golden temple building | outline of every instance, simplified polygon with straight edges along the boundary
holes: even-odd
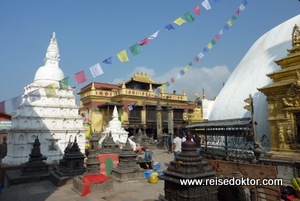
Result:
[[[270,124],[271,151],[266,154],[272,158],[278,158],[291,159],[300,162],[300,28],[295,24],[292,34],[292,49],[287,50],[288,52],[287,56],[274,62],[281,67],[281,69],[268,75],[274,82],[258,90],[264,93],[267,97],[269,116],[268,120]]]
[[[122,127],[131,135],[136,134],[139,128],[146,130],[146,133],[152,135],[155,139],[157,134],[168,133],[168,120],[167,107],[171,105],[172,112],[174,132],[184,129],[188,122],[189,113],[191,113],[196,106],[195,102],[188,100],[185,90],[184,89],[182,94],[177,94],[175,90],[173,93],[167,93],[163,90],[156,90],[164,84],[153,81],[147,74],[137,73],[129,80],[118,84],[112,84],[93,82],[82,88],[78,94],[80,95],[81,106],[80,111],[81,114],[87,114],[92,131],[100,132],[106,129],[111,118],[114,107],[117,106],[119,117],[122,123]],[[161,109],[162,129],[161,133],[157,133],[157,106],[160,105]]]

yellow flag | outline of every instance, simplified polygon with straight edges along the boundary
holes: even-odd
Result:
[[[129,61],[126,51],[127,50],[122,50],[124,51],[119,52],[117,55],[120,61],[122,62]]]
[[[181,17],[177,19],[173,22],[175,23],[179,25],[180,25],[186,22],[183,18],[181,18]]]
[[[210,42],[207,46],[210,50],[213,46]]]
[[[142,105],[142,99],[138,100],[137,104],[140,105]]]
[[[161,88],[163,90],[167,89],[166,88],[165,85],[162,85]]]
[[[184,69],[186,71],[190,70],[189,69],[189,66],[185,66]]]
[[[45,87],[44,87],[46,94],[47,98],[49,98],[56,95],[55,84],[53,83],[49,85],[48,85]]]
[[[226,23],[231,26],[232,26],[233,22],[234,21],[230,20]]]

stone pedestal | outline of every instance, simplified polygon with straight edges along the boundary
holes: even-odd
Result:
[[[128,140],[127,142],[123,148],[121,153],[119,155],[119,163],[117,167],[112,169],[112,179],[119,182],[124,182],[140,180],[144,179],[144,170],[138,167],[136,163],[136,155],[134,151],[132,149]]]
[[[113,189],[113,180],[111,179],[106,181],[105,181],[101,183],[91,183],[89,184],[91,193],[95,192],[99,193],[111,190]],[[83,176],[76,176],[73,180],[73,185],[72,189],[77,193],[78,193],[80,196],[83,191],[84,185],[84,184],[82,180]]]

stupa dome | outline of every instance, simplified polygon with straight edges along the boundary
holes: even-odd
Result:
[[[47,49],[46,58],[44,59],[45,65],[39,68],[36,73],[35,75],[34,82],[51,83],[64,79],[64,74],[62,70],[58,66],[60,58],[58,46],[55,33],[53,33],[52,36],[50,43]]]

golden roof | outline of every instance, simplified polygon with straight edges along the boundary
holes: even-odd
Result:
[[[132,81],[133,81],[152,84],[161,85],[165,84],[165,82],[163,83],[159,83],[154,81],[145,73],[146,74],[140,73],[142,74],[137,73],[132,77],[130,77],[132,78],[124,83],[126,84]]]

